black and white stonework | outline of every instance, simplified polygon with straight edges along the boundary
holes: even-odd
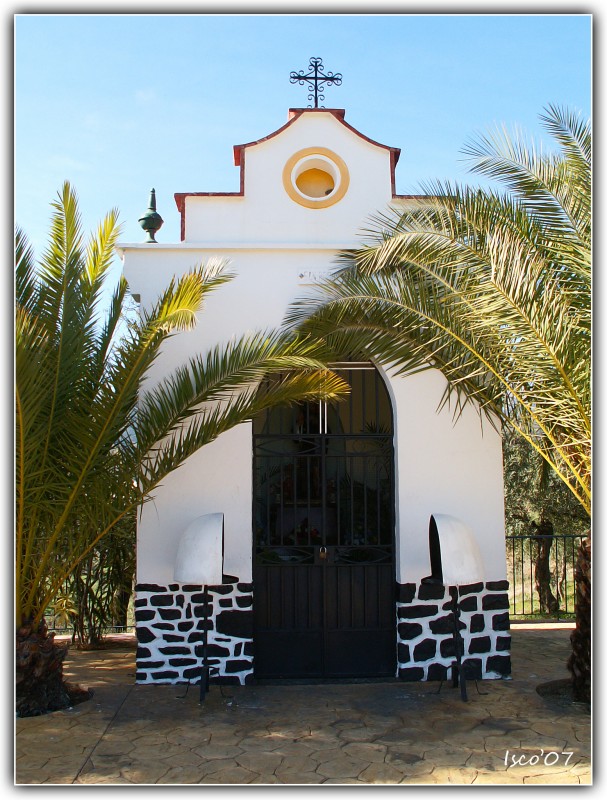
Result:
[[[253,682],[253,585],[225,575],[223,585],[208,587],[206,595],[202,586],[174,584],[167,586],[140,583],[136,588],[135,612],[138,638],[136,679],[138,683],[163,683],[198,682],[202,663],[205,623],[208,631],[207,651],[212,683],[244,684]],[[397,584],[396,622],[397,676],[406,681],[445,680],[452,677],[450,668],[455,658],[452,605],[449,589],[439,584],[407,584]],[[511,673],[509,620],[508,581],[499,581],[459,586],[460,629],[464,651],[463,662],[470,678],[503,678]]]
[[[140,584],[136,586],[135,612],[138,642],[136,679],[138,683],[163,683],[198,682],[202,663],[205,624],[208,632],[207,654],[213,683],[244,684],[253,680],[253,652],[252,585],[224,575],[224,584],[216,586],[209,586],[205,595],[203,586],[175,584],[164,586],[152,584]]]
[[[398,677],[407,681],[444,680],[452,677],[450,667],[455,657],[453,630],[452,602],[449,588],[439,584],[422,584],[408,583],[397,585],[397,605]],[[508,581],[498,581],[459,586],[460,630],[463,642],[463,663],[470,678],[481,679],[502,678],[511,674]]]

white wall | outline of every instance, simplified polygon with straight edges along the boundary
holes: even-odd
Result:
[[[471,528],[479,545],[486,572],[486,580],[499,580],[505,578],[505,542],[501,437],[486,419],[482,423],[476,410],[470,405],[456,422],[448,408],[436,413],[446,385],[445,377],[435,369],[403,379],[396,378],[388,383],[393,400],[395,423],[395,456],[397,468],[398,503],[397,524],[397,578],[401,583],[416,581],[430,573],[428,538],[429,519],[432,514],[449,514],[459,518]]]
[[[415,581],[430,573],[428,546],[428,524],[431,513],[448,513],[459,517],[473,529],[479,542],[489,581],[505,577],[501,438],[487,422],[482,429],[477,413],[469,407],[455,425],[449,409],[436,413],[444,388],[444,377],[434,369],[408,378],[387,378],[394,409],[397,488],[397,579],[401,582]],[[153,502],[146,506],[140,527],[138,583],[171,583],[173,561],[179,535],[196,515],[221,511],[226,513],[226,571],[248,581],[251,577],[251,430],[247,423],[201,451],[166,481]],[[238,278],[211,294],[196,329],[170,340],[152,372],[152,383],[185,359],[239,333],[279,324],[290,301],[306,289],[302,272],[321,272],[329,267],[334,254],[326,251],[229,251]],[[193,263],[209,256],[208,250],[127,250],[126,274],[134,291],[141,290],[142,302],[149,303],[163,284],[161,275],[179,273]],[[260,287],[264,290],[263,299],[253,302]]]
[[[173,569],[180,537],[191,522],[200,515],[224,512],[224,572],[245,581],[251,581],[252,478],[251,457],[252,423],[245,423],[229,431],[194,455],[180,468],[168,476],[151,501],[145,504],[138,528],[137,582],[167,585],[174,582]]]

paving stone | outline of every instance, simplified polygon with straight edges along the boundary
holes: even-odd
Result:
[[[495,772],[491,771],[485,771],[479,770],[475,779],[474,785],[495,785],[499,786],[504,785],[522,785],[524,779],[506,771]]]
[[[132,733],[127,729],[121,731],[121,736],[127,738],[139,748],[142,748],[147,746],[162,745],[166,744],[167,737],[166,733],[152,733],[140,731],[136,733]]]
[[[277,748],[273,752],[282,754],[280,755],[296,758],[308,758],[312,752],[318,749],[317,744],[300,740],[289,742],[283,743]]]
[[[355,742],[346,745],[341,749],[346,755],[354,759],[359,759],[362,761],[383,763],[387,752],[387,746],[380,744]]]
[[[192,729],[188,731],[172,731],[168,733],[166,739],[168,743],[188,747],[202,746],[209,743],[211,739],[211,733],[203,734],[195,729]]]
[[[19,767],[17,770],[17,774],[15,780],[15,786],[25,786],[40,785],[41,782],[40,777],[40,769],[37,767],[32,767],[28,769],[27,767]]]
[[[419,740],[426,733],[422,730],[416,729],[405,730],[398,728],[399,729],[386,731],[374,739],[374,742],[390,745],[403,745],[408,743],[412,743]]]
[[[462,703],[459,692],[445,685],[439,694],[427,684],[390,683],[319,686],[311,694],[308,686],[231,686],[227,692],[214,687],[201,707],[195,692],[176,702],[184,686],[134,686],[120,671],[124,652],[75,653],[72,681],[96,686],[95,700],[64,712],[16,721],[16,784],[197,784],[353,784],[470,785],[471,781],[480,785],[571,785],[591,783],[590,749],[591,719],[583,709],[550,707],[535,691],[539,683],[566,677],[563,673],[569,648],[569,631],[552,629],[543,631],[513,631],[513,681],[483,681],[479,695],[471,684],[468,703]],[[541,750],[574,751],[567,765],[547,770],[541,766],[505,769],[505,751],[533,753]],[[111,662],[120,670],[106,684]]]
[[[369,742],[384,732],[382,729],[372,728],[365,726],[342,729],[339,734],[339,738],[343,741],[350,742]]]
[[[393,765],[386,763],[372,763],[358,775],[358,779],[366,783],[381,784],[390,784],[399,783],[403,776],[403,772]]]
[[[483,730],[490,736],[493,730],[495,736],[506,733],[517,732],[521,730],[529,730],[530,723],[528,718],[521,719],[515,716],[511,717],[497,717],[487,716],[481,723]]]
[[[285,771],[276,773],[277,782],[288,785],[309,784],[317,784],[324,783],[326,779],[322,776],[315,772],[300,772],[287,770]]]
[[[590,760],[585,758],[572,765],[573,759],[569,762],[569,766],[572,773],[577,774],[582,774],[587,772],[590,768]]]
[[[399,770],[404,777],[407,777],[412,779],[417,778],[421,783],[425,782],[425,777],[433,772],[435,768],[435,764],[431,762],[421,761],[414,764],[400,764],[387,761],[386,763],[392,764],[394,766]]]
[[[181,752],[172,755],[167,759],[171,765],[176,767],[176,768],[200,766],[203,760],[199,755],[194,753],[186,747],[184,747]]]
[[[486,750],[489,753],[505,756],[506,750],[512,750],[513,746],[518,748],[518,739],[514,739],[510,734],[504,734],[496,736],[494,735],[486,736],[484,745]]]
[[[135,748],[128,754],[130,758],[144,761],[163,760],[169,759],[173,756],[179,756],[184,750],[183,746],[170,744],[165,740],[164,743],[140,746],[138,742],[135,742]]]
[[[209,743],[211,744],[193,748],[192,752],[198,755],[205,760],[213,760],[217,759],[221,760],[226,759],[232,759],[243,753],[243,749],[239,746],[235,746]]]
[[[467,733],[464,737],[459,737],[456,733],[444,740],[447,743],[453,745],[459,740],[465,742],[466,747],[471,751],[485,752],[486,737],[481,734],[477,728],[471,732]],[[503,752],[504,746],[503,740],[499,747],[499,752]]]
[[[250,736],[240,739],[238,746],[244,750],[261,751],[271,751],[280,747],[284,740],[280,737],[266,733],[262,736]]]
[[[146,761],[142,760],[135,763],[121,768],[119,772],[121,776],[133,783],[157,783],[168,771],[171,765],[156,761]]]
[[[475,751],[470,754],[470,756],[466,762],[466,767],[469,768],[479,770],[489,770],[496,772],[506,771],[508,767],[505,762],[505,756],[494,756],[484,752]]]
[[[438,732],[432,729],[421,730],[417,729],[410,732],[400,731],[387,732],[373,738],[373,742],[390,745],[410,745],[417,744],[422,741],[429,745],[441,743],[443,739],[442,735]]]
[[[49,760],[48,756],[43,753],[37,752],[39,753],[22,753],[16,757],[15,764],[18,772],[22,771],[29,771],[42,769]]]
[[[197,746],[203,746],[204,744],[221,745],[235,745],[243,738],[243,734],[235,730],[234,731],[217,733],[213,728],[209,733],[202,737]]]
[[[360,717],[352,718],[338,719],[331,723],[330,722],[331,727],[340,730],[351,728],[357,728],[364,724],[364,720]]]
[[[202,779],[203,775],[200,767],[183,765],[181,766],[173,766],[156,782],[159,784],[196,784]]]
[[[243,767],[261,775],[266,774],[273,774],[275,770],[279,767],[283,760],[283,756],[272,753],[252,753],[244,753],[235,757],[236,763]]]
[[[357,777],[366,765],[357,760],[342,756],[328,761],[321,762],[316,770],[318,774],[322,775],[328,778],[337,778],[335,777],[350,778]]]
[[[445,785],[449,784],[464,785],[470,785],[474,783],[478,775],[477,770],[449,766],[442,768],[438,767],[432,772],[431,776],[434,783],[438,782]]]
[[[523,778],[523,783],[526,785],[531,785],[540,784],[544,785],[548,784],[559,785],[575,784],[579,786],[580,780],[577,776],[566,773],[567,774],[539,775],[527,776]]]
[[[424,751],[424,759],[432,762],[441,767],[446,766],[461,766],[466,765],[470,755],[470,750],[462,743],[461,747],[455,747],[446,744],[443,746],[435,746]]]
[[[555,727],[559,723],[554,719],[549,719],[543,720],[541,719],[529,720],[529,728],[539,735],[552,736],[554,737]]]
[[[310,756],[319,762],[319,763],[323,763],[327,761],[333,760],[342,756],[343,754],[341,748],[326,748],[315,750],[310,753]]]
[[[287,740],[297,740],[303,737],[311,735],[311,729],[309,725],[295,726],[286,726],[282,723],[278,721],[272,721],[268,726],[268,732],[270,733],[279,735]]]
[[[200,779],[221,771],[236,763],[230,760],[218,759],[207,761],[202,761],[198,767],[200,775]]]
[[[276,772],[277,774],[283,772],[298,772],[315,771],[320,762],[316,759],[310,756],[299,756],[287,755],[283,757],[281,764],[277,767]]]
[[[386,763],[391,763],[396,766],[400,766],[404,765],[408,766],[416,765],[424,762],[423,754],[408,751],[395,748],[391,746],[388,749],[385,759]]]
[[[228,784],[247,784],[253,781],[258,775],[240,766],[232,765],[206,776],[199,781],[199,783]]]
[[[546,753],[550,751],[563,752],[566,748],[567,743],[565,738],[560,738],[538,734],[534,732],[534,736],[525,736],[520,738],[518,747],[522,750],[532,750],[539,753],[542,749]]]
[[[122,766],[127,766],[133,764],[133,760],[129,754],[119,755],[114,754],[110,755],[99,754],[96,749],[90,756],[87,763],[90,763],[95,769],[107,771],[118,769]]]
[[[131,781],[118,773],[116,774],[112,774],[100,776],[95,774],[90,774],[87,776],[79,776],[75,783],[80,784],[92,784],[96,785],[101,784],[128,784],[132,785],[139,782],[137,781]]]
[[[68,754],[51,758],[48,760],[44,768],[45,774],[50,778],[64,782],[70,782],[76,777],[86,761],[80,756],[72,756]]]
[[[333,733],[326,732],[320,731],[322,732],[315,732],[308,736],[300,738],[297,742],[304,744],[310,748],[319,749],[339,748],[344,744],[344,740]]]
[[[99,743],[95,749],[95,754],[98,756],[119,756],[124,755],[135,749],[135,744],[126,740],[111,740],[105,739]]]

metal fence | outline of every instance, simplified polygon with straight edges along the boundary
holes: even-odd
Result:
[[[571,618],[575,612],[575,564],[582,535],[560,535],[506,536],[507,576],[509,581],[510,615],[516,617],[529,616],[559,618]]]
[[[67,627],[64,624],[58,623],[56,617],[51,613],[47,613],[44,618],[49,632],[52,632],[58,635],[72,635],[74,630],[72,625]],[[135,624],[131,624],[126,626],[109,626],[103,629],[103,635],[108,635],[126,633],[135,633]]]
[[[510,613],[511,617],[528,617],[573,618],[575,611],[575,594],[576,584],[574,574],[575,564],[580,543],[584,536],[579,534],[549,536],[539,535],[528,536],[506,535],[507,576],[509,583]],[[556,605],[556,609],[551,611],[546,608],[545,597],[543,603],[538,586],[538,556],[540,556],[540,569],[544,576],[544,590],[547,588]],[[71,634],[73,629],[56,626],[55,619],[51,614],[45,619],[49,628],[59,634]],[[129,625],[125,628],[108,628],[106,633],[134,632],[134,625]],[[544,558],[542,562],[540,550],[543,544]],[[548,552],[548,542],[551,538],[552,542]]]

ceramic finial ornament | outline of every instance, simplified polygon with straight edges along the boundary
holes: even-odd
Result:
[[[156,201],[155,190],[153,187],[150,193],[148,210],[138,220],[142,228],[148,234],[148,238],[144,241],[147,243],[156,243],[155,234],[163,224],[163,220],[156,210]]]

